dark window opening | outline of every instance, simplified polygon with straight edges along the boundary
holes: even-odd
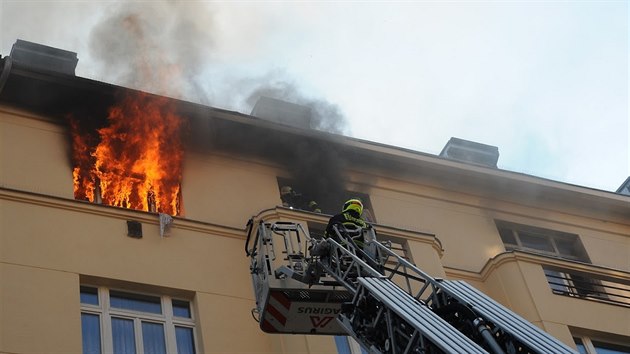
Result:
[[[341,212],[344,202],[355,197],[361,200],[364,207],[363,218],[369,222],[376,222],[369,195],[364,193],[351,191],[345,191],[333,194],[328,193],[322,194],[316,194],[309,190],[308,186],[302,186],[298,183],[290,179],[278,177],[278,189],[284,206],[314,212],[320,212],[325,214],[334,215]],[[312,206],[316,205],[317,210]]]

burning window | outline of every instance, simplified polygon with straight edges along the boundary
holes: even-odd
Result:
[[[91,131],[81,125],[81,117],[71,117],[72,151],[74,190],[74,199],[133,209],[179,215],[181,211],[181,196],[180,191],[182,172],[183,150],[181,138],[183,120],[176,114],[172,101],[167,98],[154,96],[144,93],[136,93],[127,96],[117,105],[109,109],[106,126]]]

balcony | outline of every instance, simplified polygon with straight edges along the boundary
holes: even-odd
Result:
[[[630,313],[630,271],[618,269],[547,255],[537,252],[514,250],[499,254],[488,261],[479,274],[479,284],[484,292],[531,322],[545,329],[565,343],[571,343],[573,339],[568,328],[577,328],[614,335],[627,336],[628,320]],[[461,275],[449,269],[446,275],[455,276]]]
[[[543,266],[547,281],[553,293],[559,295],[568,296],[581,299],[606,303],[619,306],[630,307],[630,279],[626,277],[618,277],[609,275],[579,271],[571,268],[566,268]]]

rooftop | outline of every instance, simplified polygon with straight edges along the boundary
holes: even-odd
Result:
[[[499,148],[455,138],[451,139],[440,156],[291,125],[279,123],[232,111],[224,110],[180,100],[172,99],[180,115],[190,120],[191,134],[187,148],[203,151],[207,149],[225,149],[269,158],[267,151],[274,150],[273,158],[282,164],[290,158],[288,151],[298,144],[307,144],[312,151],[331,150],[353,163],[356,168],[377,168],[388,171],[398,178],[416,180],[420,178],[427,184],[477,195],[486,196],[536,205],[543,201],[548,205],[560,204],[571,207],[577,213],[605,213],[627,224],[630,213],[630,177],[616,193],[560,182],[496,168]],[[52,117],[60,124],[66,124],[65,115],[72,113],[98,125],[105,119],[107,110],[118,98],[136,90],[84,78],[78,77],[68,70],[49,70],[9,56],[0,59],[0,103]],[[480,163],[452,156],[453,146],[468,148],[488,158],[490,162]],[[72,58],[72,52],[58,52]]]

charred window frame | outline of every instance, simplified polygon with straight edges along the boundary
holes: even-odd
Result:
[[[94,191],[94,198],[92,202],[95,204],[98,204],[111,205],[103,202],[102,193],[100,185],[100,180],[96,179]],[[156,213],[160,212],[157,207],[156,198],[155,193],[149,193],[146,200],[148,207],[147,212]],[[178,186],[178,192],[176,197],[177,201],[177,205],[176,209],[178,213],[173,215],[177,215],[181,216],[183,208],[182,207],[182,193],[181,182]],[[129,205],[121,206],[128,209],[139,210],[143,210],[141,209],[133,208]],[[137,179],[136,182],[141,184],[141,180]],[[74,197],[76,199],[82,199]]]
[[[497,229],[507,251],[516,250],[523,250],[561,258],[584,262],[591,263],[589,258],[578,236],[574,234],[514,223],[497,220],[496,223]]]

